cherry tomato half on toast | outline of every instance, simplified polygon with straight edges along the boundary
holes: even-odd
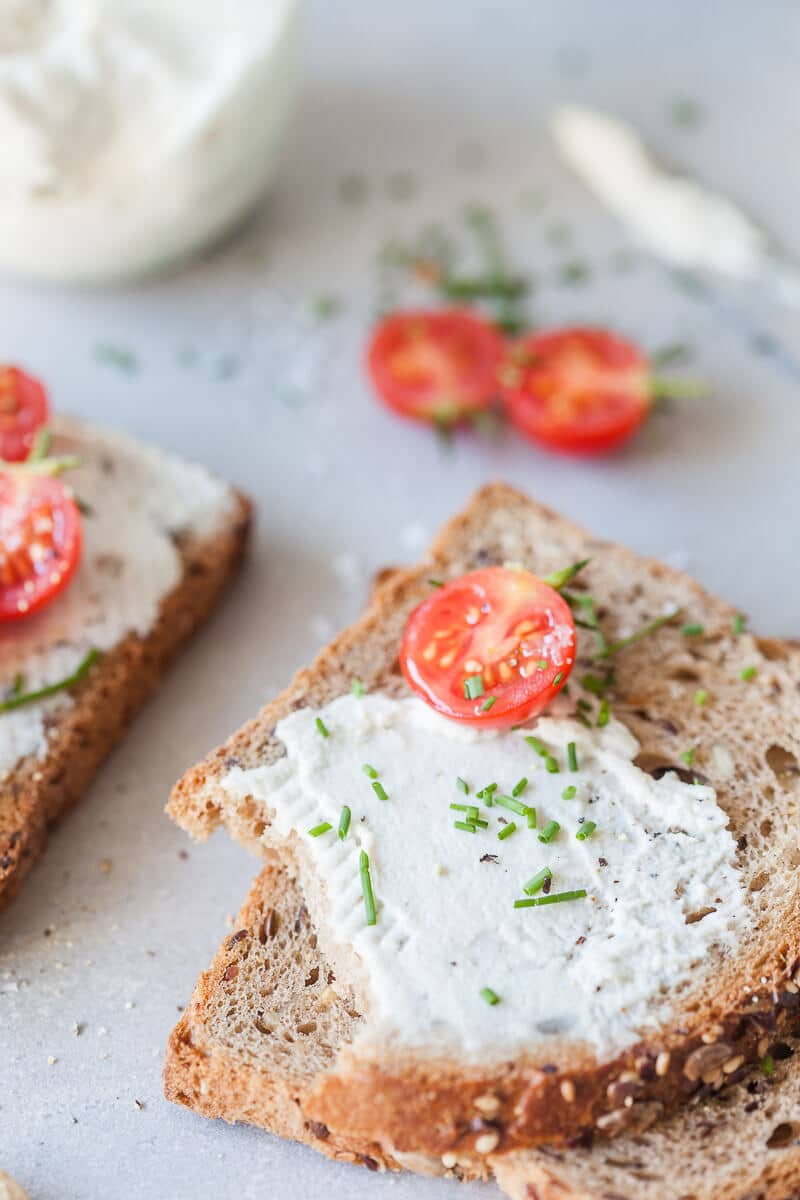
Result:
[[[443,586],[415,609],[407,623],[400,656],[402,671],[411,688],[439,712],[453,719],[486,727],[506,727],[536,716],[552,701],[566,681],[575,661],[576,632],[572,613],[562,596],[529,571],[500,567],[490,567],[472,572]]]
[[[0,458],[8,462],[23,461],[30,454],[37,431],[48,423],[49,408],[45,389],[39,381],[16,367],[0,365]]]
[[[525,337],[511,348],[500,372],[500,387],[511,422],[531,440],[558,451],[576,454],[597,454],[613,450],[631,438],[648,416],[651,402],[648,361],[633,343],[600,329],[572,328]]]
[[[490,323],[471,311],[454,309],[437,311],[402,311],[391,314],[379,324],[371,340],[367,356],[368,372],[379,395],[388,406],[402,415],[423,421],[453,423],[490,404],[497,395],[497,372],[505,352],[504,339]]]
[[[10,621],[33,613],[51,601],[66,587],[78,564],[82,540],[80,511],[60,479],[23,470],[0,474],[0,621]]]

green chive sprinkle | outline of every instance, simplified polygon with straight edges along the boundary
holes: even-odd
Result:
[[[547,865],[539,871],[524,885],[522,890],[529,896],[533,896],[541,890],[546,880],[552,878],[552,871]]]
[[[770,1077],[774,1072],[774,1060],[772,1055],[767,1054],[762,1061],[762,1071],[765,1076]]]
[[[702,636],[705,632],[705,628],[703,624],[699,623],[687,623],[682,626],[681,631],[682,635],[686,637],[691,637]]]
[[[315,723],[317,730],[322,736],[326,738],[329,737],[329,731],[321,718],[317,716]]]
[[[567,750],[568,764],[570,771],[575,772],[579,770],[577,757],[576,744],[574,741],[570,741],[567,746]]]
[[[583,712],[591,711],[591,703],[583,698],[578,698],[576,701],[576,707]]]
[[[596,829],[596,823],[592,821],[586,821],[577,832],[575,836],[577,840],[584,841],[591,837]]]
[[[537,664],[537,668],[540,670],[545,670],[548,665],[548,659],[540,659]]]
[[[451,803],[449,807],[452,810],[464,812],[468,812],[468,806],[464,804],[456,803]]]
[[[505,795],[495,795],[494,800],[495,804],[511,811],[524,817],[527,813],[527,806],[517,799],[513,797]]]
[[[745,632],[746,624],[746,618],[737,613],[734,616],[732,620],[732,629],[735,636],[739,636]]]
[[[308,830],[309,836],[316,838],[332,829],[332,826],[330,822],[325,821],[320,823]]]
[[[483,679],[479,673],[465,679],[464,684],[464,692],[465,698],[469,700],[476,699],[483,695],[484,691]]]
[[[454,828],[459,830],[466,831],[473,833],[477,832],[476,824],[468,821],[454,821]]]
[[[516,823],[512,821],[503,827],[497,834],[498,839],[502,841],[511,836],[517,829]]]
[[[584,689],[598,696],[602,696],[608,685],[606,680],[593,674],[589,673],[582,678],[581,682]]]
[[[484,1001],[491,1006],[498,1004],[501,998],[489,987],[485,987],[481,989],[479,994]]]
[[[600,657],[609,657],[621,650],[639,641],[673,622],[679,617],[681,610],[679,609],[673,612],[663,615],[649,622],[629,636],[607,645],[604,650],[599,651]]]
[[[474,818],[469,818],[470,823],[475,826],[479,828],[488,828],[489,822],[486,820],[485,820],[478,817]]]
[[[470,821],[476,821],[479,816],[479,811],[478,807],[471,805],[466,806],[467,817],[466,819]]]
[[[529,829],[536,829],[537,823],[537,813],[536,808],[528,807],[526,813],[527,825]]]
[[[457,776],[457,787],[464,795],[468,795],[470,790],[469,786],[463,778]]]
[[[496,781],[486,786],[476,793],[477,798],[485,800],[489,804],[494,793],[497,789],[498,785]]]
[[[369,778],[374,780],[378,778],[378,773],[376,769],[368,763],[364,763],[361,768],[364,774],[366,774]]]
[[[558,893],[550,893],[545,895],[518,900],[514,901],[514,908],[523,908],[541,906],[581,899],[586,897],[587,893],[585,889],[580,889]]]
[[[576,796],[577,790],[576,785],[570,785],[562,791],[562,799],[567,800],[571,800]]]
[[[693,763],[696,751],[696,747],[691,747],[680,754],[681,759],[690,767]]]
[[[694,703],[699,706],[702,706],[706,704],[708,700],[708,690],[700,688],[695,692]]]
[[[538,840],[543,843],[548,844],[553,840],[560,830],[560,824],[554,820],[549,820],[538,836]]]
[[[357,677],[352,680],[351,687],[351,694],[361,699],[366,693],[366,689],[362,681]]]
[[[339,840],[344,841],[347,835],[349,829],[351,818],[351,811],[349,807],[345,805],[342,809],[338,826],[338,834]]]
[[[373,926],[377,924],[376,909],[370,871],[369,857],[363,849],[360,854],[360,878],[365,907],[367,926]]]
[[[571,582],[577,575],[591,560],[587,558],[571,565],[559,571],[550,574],[544,577],[543,581],[556,590],[558,590]]]
[[[553,680],[553,685],[558,685],[562,680],[564,676],[563,671],[559,671]]]
[[[432,587],[436,588],[440,588],[444,586],[444,582],[438,579],[429,578],[427,582]]]
[[[549,751],[542,741],[538,737],[532,736],[526,736],[525,740],[540,756],[545,757],[549,756]]]
[[[756,676],[757,670],[755,666],[751,665],[744,668],[740,673],[740,678],[744,681],[750,681]]]
[[[481,711],[486,712],[490,710],[496,701],[496,696],[489,696],[484,702],[481,707]]]
[[[599,707],[597,721],[597,727],[605,727],[608,723],[610,715],[610,708],[608,699],[603,699]]]
[[[517,797],[524,792],[528,784],[528,780],[527,777],[522,777],[513,788],[511,793],[513,797]]]
[[[375,793],[381,801],[385,801],[389,799],[388,795],[385,790],[381,782],[376,780],[372,782],[372,787]]]
[[[557,761],[554,756],[548,755],[545,760],[546,770],[550,773],[559,773],[560,769]]]
[[[73,674],[57,682],[29,692],[23,692],[24,681],[20,675],[15,678],[10,695],[0,703],[0,714],[11,711],[19,707],[42,700],[63,690],[67,690],[78,684],[88,673],[93,665],[102,657],[101,652],[97,649],[91,649],[76,669]]]

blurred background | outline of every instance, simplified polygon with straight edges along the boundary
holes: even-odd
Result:
[[[794,3],[536,3],[508,0],[381,4],[357,0],[171,5],[0,0],[0,287],[0,360],[22,364],[46,381],[54,407],[130,432],[205,463],[255,496],[258,524],[251,563],[227,603],[176,669],[81,807],[62,827],[0,935],[0,1164],[23,1177],[33,1197],[104,1197],[113,1163],[114,1190],[125,1197],[183,1196],[262,1195],[282,1180],[309,1195],[449,1197],[456,1187],[435,1181],[375,1179],[245,1129],[219,1128],[164,1105],[158,1074],[167,1032],[255,874],[253,862],[223,839],[178,858],[185,839],[161,814],[168,788],[187,765],[249,715],[359,609],[377,568],[418,557],[440,523],[482,482],[502,477],[597,531],[688,570],[749,614],[759,631],[798,636],[796,543],[800,320],[775,283],[800,255],[800,107],[797,102],[800,12]],[[362,366],[376,314],[398,305],[439,302],[408,261],[448,243],[468,270],[478,261],[464,212],[477,205],[492,215],[510,266],[531,279],[526,312],[531,324],[593,323],[621,331],[652,352],[672,351],[684,372],[709,384],[708,396],[675,400],[618,456],[583,461],[551,455],[507,433],[464,432],[443,441],[430,429],[397,419],[374,399]],[[549,126],[554,108],[577,103],[630,122],[661,162],[728,197],[770,235],[769,261],[746,278],[677,266],[650,252],[601,204],[556,152]],[[68,32],[49,43],[43,32],[51,18]],[[87,1039],[72,1038],[73,1022],[86,1022]]]

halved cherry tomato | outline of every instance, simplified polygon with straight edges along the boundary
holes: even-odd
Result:
[[[66,587],[78,564],[82,540],[80,512],[62,482],[55,478],[23,470],[0,475],[0,621],[10,621],[34,612],[46,605]]]
[[[562,596],[529,571],[491,566],[465,575],[443,586],[413,611],[407,624],[400,654],[401,670],[410,686],[435,709],[451,718],[488,727],[503,727],[524,721],[544,710],[564,685],[575,661],[576,626],[569,608]]]
[[[36,432],[49,421],[49,408],[45,389],[39,381],[16,367],[0,365],[0,458],[8,462],[22,461],[27,458],[32,448]]]
[[[429,422],[456,422],[471,412],[487,407],[497,394],[497,371],[506,348],[502,337],[490,323],[471,311],[457,309],[437,311],[408,311],[394,313],[381,322],[374,334],[368,350],[367,367],[376,390],[387,405],[402,415]]]
[[[644,422],[650,410],[649,368],[645,357],[634,344],[603,330],[574,328],[526,337],[512,348],[500,373],[501,390],[510,419],[519,430],[537,442],[566,453],[591,454],[610,451],[629,439]]]

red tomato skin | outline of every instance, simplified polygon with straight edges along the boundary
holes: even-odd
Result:
[[[531,574],[501,567],[490,567],[469,573],[445,585],[418,606],[409,617],[400,651],[400,664],[404,676],[411,689],[437,711],[449,718],[484,729],[499,729],[523,723],[539,715],[552,701],[566,683],[575,661],[576,633],[572,613],[559,593]],[[488,598],[493,588],[502,586],[505,579],[522,576],[533,582],[538,594],[546,604],[549,617],[547,631],[562,630],[558,662],[549,662],[545,669],[507,686],[497,685],[486,687],[483,695],[472,702],[463,697],[463,677],[471,673],[462,666],[477,651],[469,649],[456,660],[451,676],[456,686],[448,688],[431,677],[431,669],[424,666],[424,649],[434,629],[441,626],[437,618],[450,597],[467,588],[477,588],[473,599],[479,603]],[[498,695],[495,704],[487,711],[482,711],[482,705],[490,694]],[[526,605],[519,604],[517,617],[524,619]],[[529,665],[536,661],[535,656],[530,656]]]
[[[408,419],[432,423],[438,418],[456,422],[492,403],[498,394],[497,372],[505,351],[505,340],[490,323],[469,309],[447,309],[443,310],[406,310],[393,313],[382,321],[375,330],[367,350],[366,369],[375,389],[382,400],[391,410]],[[409,329],[419,328],[419,339],[431,352],[432,360],[428,364],[432,372],[449,373],[450,378],[416,382],[399,380],[393,367],[397,356],[410,344]]]
[[[81,514],[75,502],[60,480],[45,476],[27,475],[20,477],[0,474],[0,624],[27,618],[49,604],[67,587],[79,564],[83,539]],[[2,538],[4,518],[8,519],[9,505],[26,503],[20,498],[26,489],[29,499],[50,508],[53,515],[55,562],[32,579],[33,590],[26,590],[24,582],[12,583],[4,578],[3,543]]]
[[[46,391],[40,381],[18,368],[11,366],[0,366],[0,458],[7,462],[17,462],[25,460],[31,452],[37,431],[49,422],[49,406]]]
[[[569,455],[588,456],[610,453],[627,443],[646,421],[650,411],[649,365],[646,356],[631,342],[605,330],[575,327],[532,335],[516,343],[507,362],[514,372],[514,362],[527,354],[534,362],[530,368],[519,365],[519,382],[502,384],[501,389],[509,419],[529,439],[552,450]],[[598,397],[605,398],[606,410],[601,404],[593,417],[577,416],[571,425],[568,420],[560,425],[549,417],[548,394],[553,388],[553,377],[559,374],[558,357],[578,350],[597,361],[597,371],[608,373],[598,390]],[[584,389],[591,393],[591,384]]]

